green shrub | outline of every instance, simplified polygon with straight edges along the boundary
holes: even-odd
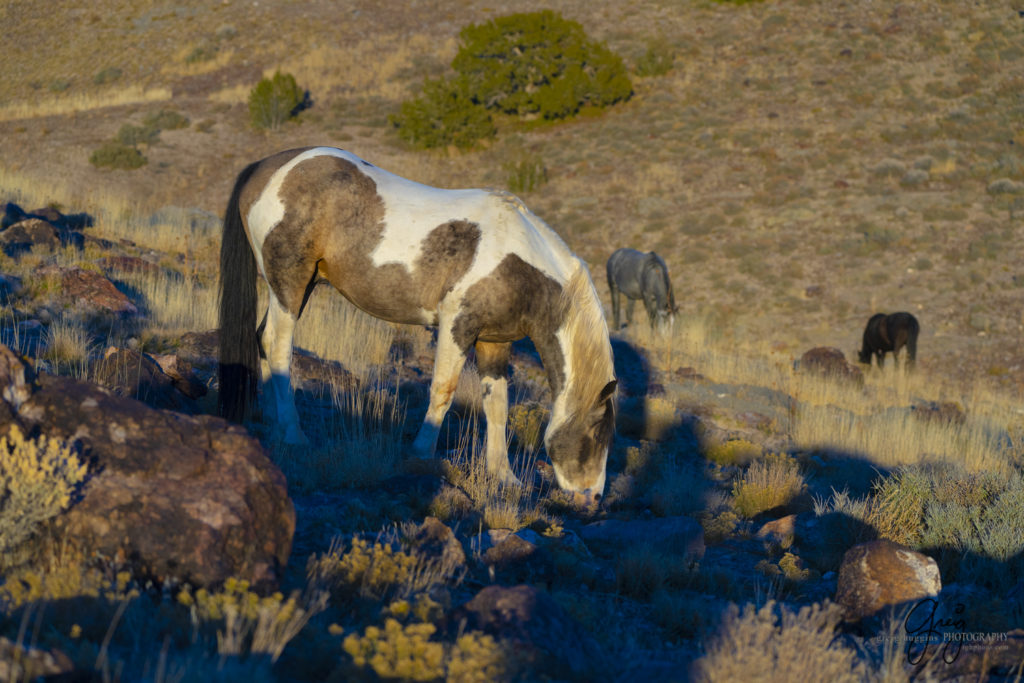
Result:
[[[133,170],[145,165],[149,161],[136,147],[115,141],[105,143],[91,154],[89,159],[90,163],[97,167],[107,167],[122,170]]]
[[[466,148],[496,133],[490,110],[527,119],[557,120],[573,116],[584,107],[604,107],[629,98],[632,93],[632,86],[622,60],[601,43],[588,39],[581,25],[552,11],[512,14],[465,28],[460,32],[461,48],[451,64],[457,75],[446,79],[426,80],[422,95],[402,105],[400,112],[389,119],[404,139],[425,148],[453,145]]]
[[[274,77],[262,79],[251,91],[248,100],[248,106],[252,125],[258,129],[276,130],[295,114],[303,101],[304,95],[292,75],[275,72]]]
[[[463,78],[427,80],[421,96],[411,101],[403,103],[399,114],[390,117],[391,123],[396,126],[401,137],[414,145],[425,148],[434,148],[452,145],[463,149],[471,147],[478,141],[493,136],[495,132],[493,121],[486,109],[474,99],[470,92],[468,82]]]
[[[72,493],[85,476],[86,464],[80,462],[76,454],[60,440],[43,436],[27,441],[17,425],[12,425],[8,434],[0,440],[0,554],[5,554],[25,541],[38,531],[41,525],[69,507]]]
[[[537,116],[546,119],[562,119],[576,114],[582,106],[603,107],[628,98],[632,93],[632,86],[621,59],[602,43],[588,39],[581,25],[549,10],[515,14],[464,28],[460,33],[461,47],[452,64],[453,68],[469,81],[475,98],[489,108],[522,117]]]

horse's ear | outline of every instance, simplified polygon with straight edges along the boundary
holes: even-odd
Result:
[[[606,400],[611,397],[615,390],[617,385],[617,380],[613,379],[603,388],[599,396],[597,403],[600,404]]]

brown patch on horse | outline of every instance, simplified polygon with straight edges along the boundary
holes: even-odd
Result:
[[[378,317],[395,322],[414,323],[437,322],[423,319],[423,311],[435,311],[440,301],[467,272],[473,261],[480,238],[480,227],[467,221],[453,220],[436,227],[425,237],[416,261],[410,266],[391,262],[375,267],[370,255],[381,241],[385,228],[385,208],[374,181],[350,161],[331,155],[321,155],[302,161],[291,170],[281,186],[280,196],[285,207],[284,217],[264,240],[263,253],[268,279],[279,301],[291,312],[297,315],[310,282],[318,276],[324,277],[357,306]]]
[[[529,335],[540,353],[553,390],[557,394],[565,383],[562,354],[554,334],[560,324],[562,287],[554,280],[515,254],[507,254],[491,273],[468,288],[462,300],[462,310],[455,319],[452,332],[457,345],[465,349],[478,340],[489,342],[512,342]]]
[[[500,343],[481,341],[477,341],[475,345],[476,357],[476,362],[479,373],[482,377],[503,378],[507,377],[511,346],[511,342]]]

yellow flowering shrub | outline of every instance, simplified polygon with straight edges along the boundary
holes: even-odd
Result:
[[[404,625],[396,619],[387,617],[384,628],[369,625],[361,635],[351,633],[343,642],[343,650],[350,655],[356,667],[372,669],[381,679],[396,679],[416,681],[432,681],[443,680],[449,683],[486,683],[497,680],[507,680],[516,667],[511,667],[509,652],[491,636],[477,632],[471,632],[460,635],[454,644],[430,641],[436,630],[431,623],[412,623]]]
[[[390,544],[377,542],[372,544],[355,536],[348,552],[342,552],[340,543],[334,542],[328,552],[322,556],[312,555],[307,565],[307,576],[312,584],[342,596],[357,595],[378,600],[390,595],[407,596],[445,581],[453,570],[440,561],[394,549]]]
[[[75,487],[84,480],[88,468],[65,443],[57,438],[43,436],[27,441],[17,424],[12,426],[8,434],[0,440],[0,554],[5,553],[21,544],[37,532],[41,525],[69,507]]]

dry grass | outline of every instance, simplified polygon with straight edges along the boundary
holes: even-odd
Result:
[[[12,102],[0,107],[0,121],[8,121],[22,119],[30,119],[48,116],[59,116],[70,115],[118,106],[154,103],[168,101],[172,96],[171,89],[164,87],[152,88],[148,89],[136,86],[130,86],[122,89],[93,93],[81,93],[65,96],[39,98],[29,102]]]

